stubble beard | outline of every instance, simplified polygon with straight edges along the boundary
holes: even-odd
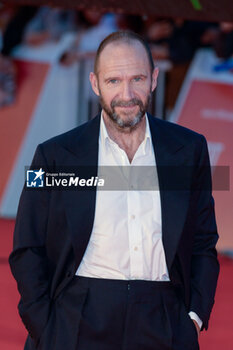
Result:
[[[106,104],[104,100],[100,90],[100,101],[102,108],[107,115],[110,119],[117,127],[117,128],[123,132],[130,131],[134,130],[140,123],[142,120],[145,114],[151,99],[151,94],[152,93],[148,94],[146,102],[143,105],[143,103],[140,99],[136,98],[131,99],[130,101],[126,101],[115,99],[111,101],[110,107]],[[123,113],[126,117],[128,114],[128,118],[124,119],[122,119],[120,115],[116,112],[115,108],[118,107],[125,107],[136,106],[138,105],[139,107],[139,111],[132,118],[132,113]]]

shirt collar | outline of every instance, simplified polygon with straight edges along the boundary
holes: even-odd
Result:
[[[103,117],[103,112],[101,112],[100,130],[99,141],[101,145],[106,151],[110,150],[111,145],[115,145],[116,147],[116,143],[109,137],[105,123]],[[152,142],[150,129],[148,119],[147,113],[145,114],[146,120],[146,124],[145,137],[141,145],[140,145],[142,148],[142,152],[145,156],[145,154],[149,154],[152,150]]]

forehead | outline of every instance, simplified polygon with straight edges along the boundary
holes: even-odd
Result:
[[[136,41],[130,42],[113,42],[107,45],[100,54],[98,66],[98,73],[100,74],[119,73],[146,73],[150,68],[149,59],[146,51],[144,47],[140,42]]]

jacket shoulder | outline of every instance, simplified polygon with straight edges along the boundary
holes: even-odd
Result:
[[[152,116],[150,114],[150,118],[155,124],[155,128],[156,126],[160,128],[171,137],[173,137],[178,140],[184,143],[188,143],[192,142],[197,143],[205,143],[206,141],[205,137],[201,134],[195,131],[183,126],[170,121],[166,121]]]
[[[65,145],[70,143],[70,141],[77,138],[78,139],[88,128],[93,122],[93,120],[87,122],[68,131],[53,137],[41,143],[42,147],[47,149],[47,148],[51,147],[56,144]]]
[[[100,117],[98,114],[96,117],[89,121],[71,130],[51,138],[38,145],[45,157],[46,158],[51,161],[59,156],[59,153],[61,149],[73,150],[74,148],[77,149],[93,137],[98,131]]]

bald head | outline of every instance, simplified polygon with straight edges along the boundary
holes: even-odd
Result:
[[[119,31],[111,34],[104,39],[100,44],[96,54],[94,66],[94,71],[96,75],[98,75],[99,69],[99,63],[101,54],[107,46],[111,44],[111,45],[114,50],[114,45],[117,46],[121,44],[124,44],[130,46],[134,46],[136,43],[142,46],[146,53],[151,70],[152,73],[154,69],[154,64],[152,56],[150,49],[148,45],[138,34],[128,31]]]

